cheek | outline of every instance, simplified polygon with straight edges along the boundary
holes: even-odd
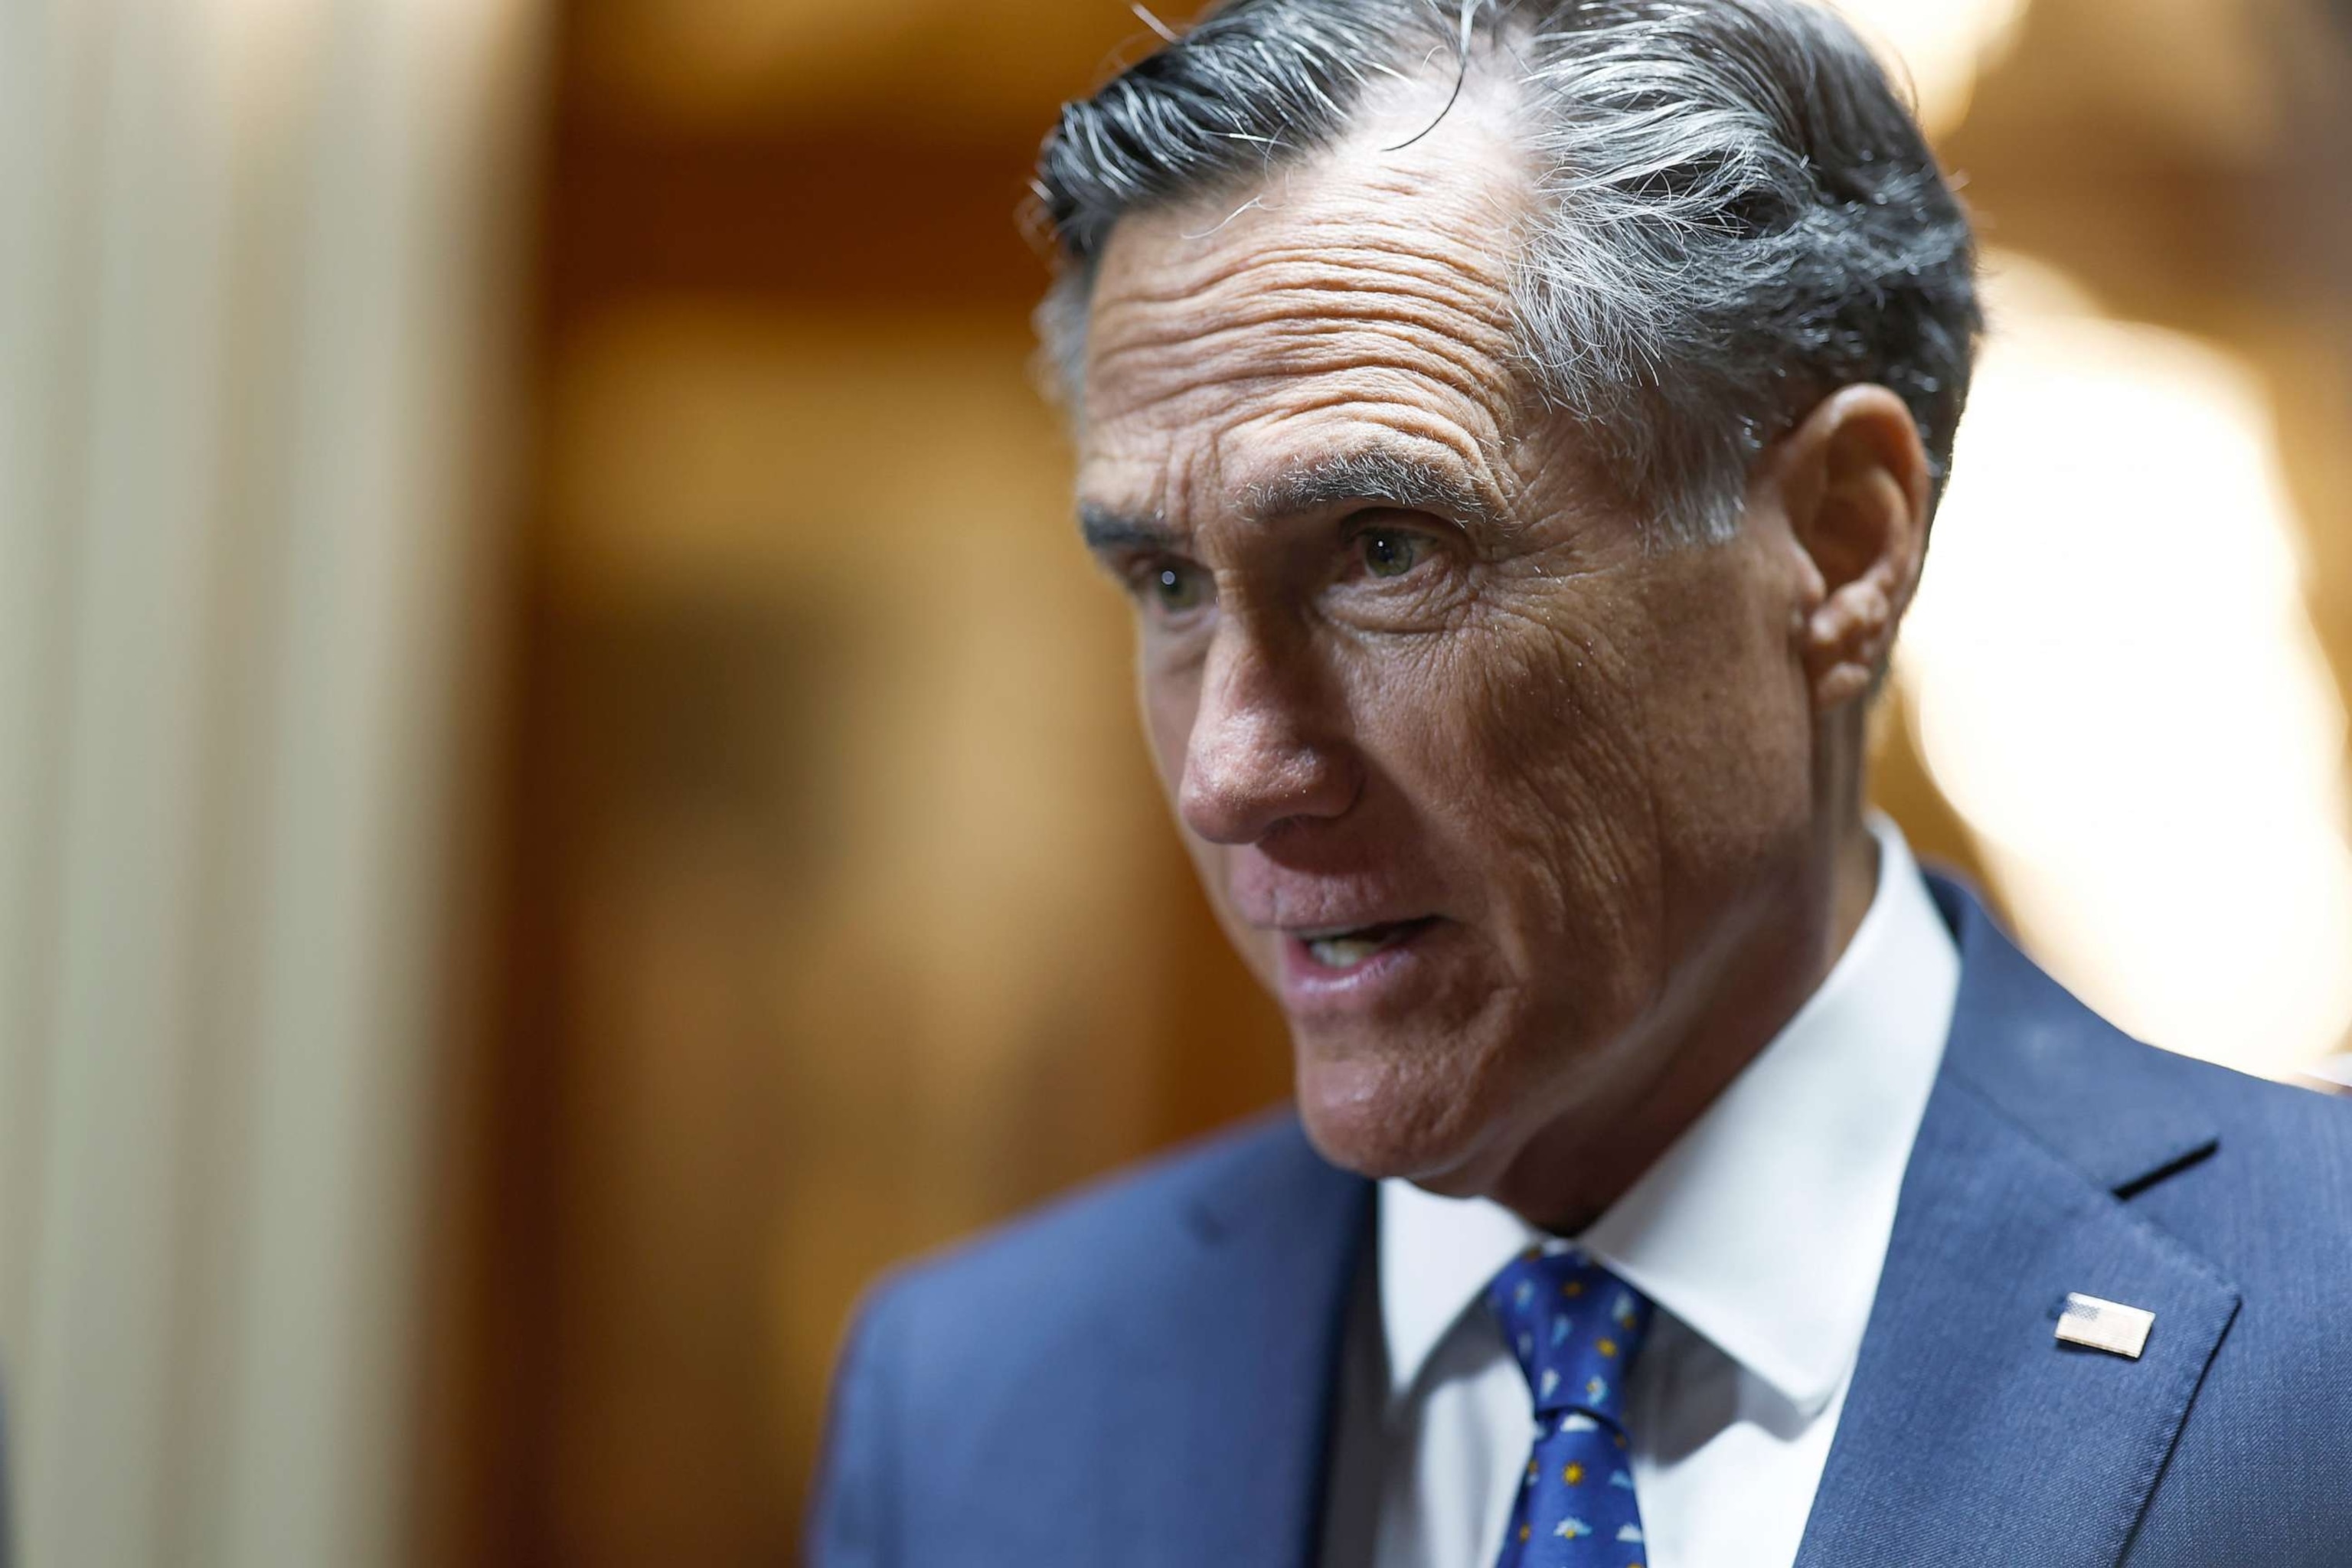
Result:
[[[1814,724],[1803,672],[1788,625],[1788,612],[1758,571],[1741,574],[1728,546],[1717,574],[1670,605],[1670,634],[1658,639],[1655,684],[1659,711],[1652,723],[1661,816],[1692,878],[1712,883],[1754,881],[1755,860],[1780,837],[1804,827],[1811,813]]]
[[[1654,832],[1645,694],[1633,676],[1640,664],[1597,624],[1555,621],[1525,627],[1504,656],[1488,661],[1478,711],[1483,731],[1465,751],[1494,783],[1496,865],[1516,894],[1526,963],[1572,979],[1582,1008],[1601,1015],[1594,1023],[1616,1026],[1633,1000],[1649,993],[1647,956],[1656,949],[1659,856]]]
[[[1640,992],[1638,953],[1654,927],[1657,856],[1651,837],[1643,719],[1629,673],[1634,664],[1604,635],[1597,616],[1558,603],[1499,608],[1422,648],[1412,662],[1385,671],[1391,689],[1411,688],[1410,700],[1391,700],[1382,710],[1399,714],[1379,743],[1424,837],[1437,845],[1466,917],[1475,921],[1510,972],[1538,990],[1569,976],[1586,1005],[1616,1011],[1594,988]]]
[[[1704,973],[1727,948],[1774,918],[1768,907],[1807,856],[1817,812],[1813,718],[1788,617],[1761,546],[1738,542],[1679,558],[1677,573],[1659,584],[1643,654],[1641,728],[1646,756],[1645,794],[1657,855],[1657,966],[1669,981]]]

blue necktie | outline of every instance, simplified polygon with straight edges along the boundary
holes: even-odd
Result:
[[[1625,1384],[1651,1320],[1652,1305],[1636,1291],[1577,1251],[1530,1249],[1500,1271],[1487,1289],[1487,1303],[1528,1381],[1537,1426],[1531,1452],[1496,1568],[1640,1568],[1646,1554],[1622,1417]]]

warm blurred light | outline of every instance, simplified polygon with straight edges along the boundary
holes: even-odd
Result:
[[[1978,75],[1996,62],[2014,34],[2028,0],[1830,0],[1830,4],[1854,22],[1866,39],[1906,72],[1916,92],[1920,119],[1931,136],[1947,135],[1964,120]]]
[[[794,0],[778,5],[759,0],[622,0],[602,6],[586,21],[591,39],[610,41],[614,53],[627,61],[625,72],[665,96],[688,105],[709,99],[726,102],[774,90],[772,79],[784,62],[862,64],[903,44],[926,6],[905,0]]]
[[[968,112],[985,105],[1034,118],[1039,107],[1087,85],[1115,58],[1131,58],[1152,45],[1151,34],[1184,24],[1208,8],[1202,0],[1170,0],[1135,11],[1120,0],[993,0],[984,8],[944,0],[604,0],[583,9],[578,26],[593,74],[672,116],[721,118],[761,108],[803,114],[897,87],[906,111],[922,113],[942,94]],[[2015,31],[2028,0],[1827,0],[1858,25],[1869,42],[1915,85],[1922,120],[1932,135],[1947,134],[1964,118],[1977,77],[1995,63]]]
[[[2258,384],[2237,361],[2178,333],[2107,320],[2051,272],[2012,257],[1990,261],[1993,332],[1983,355],[1919,601],[1909,617],[1898,666],[1927,767],[1972,829],[2026,934],[2063,979],[2126,1027],[2158,1043],[2254,1071],[2286,1076],[2340,1047],[2352,1019],[2352,851],[2346,843],[2345,712],[2305,613],[2294,509],[2276,469],[2272,416]]]
[[[887,122],[972,132],[975,123],[1015,126],[1028,141],[1050,121],[1052,105],[1096,80],[1120,39],[1138,49],[1151,37],[1121,0],[990,0],[983,5],[959,0],[602,0],[572,8],[580,58],[587,77],[623,102],[674,121],[714,126],[749,118],[811,121],[888,105]]]

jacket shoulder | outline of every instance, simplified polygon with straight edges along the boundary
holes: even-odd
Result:
[[[907,1561],[907,1457],[919,1438],[926,1451],[925,1495],[1007,1514],[999,1522],[1015,1532],[1033,1511],[1022,1500],[1083,1496],[1094,1452],[1086,1433],[1115,1428],[1118,1420],[1097,1405],[1118,1397],[1117,1359],[1153,1342],[1135,1325],[1190,1319],[1186,1303],[1204,1288],[1195,1268],[1202,1242],[1237,1202],[1269,1206],[1305,1200],[1336,1174],[1314,1157],[1294,1116],[1278,1112],[1117,1173],[979,1237],[894,1270],[866,1293],[837,1369],[806,1544],[807,1561],[832,1568],[879,1568]]]
[[[2211,1123],[2219,1142],[2218,1149],[2240,1163],[2290,1165],[2308,1191],[2315,1179],[2340,1198],[2352,1199],[2352,1099],[2265,1078],[2128,1038],[2125,1046],[2132,1072],[2169,1100]]]
[[[2238,1307],[2208,1367],[2127,1560],[2137,1567],[2257,1559],[2285,1563],[2333,1562],[2352,1524],[2336,1437],[2352,1421],[2352,1360],[2341,1355],[2341,1303],[2352,1298],[2352,1101],[2147,1047],[2145,1071],[2206,1118],[2214,1140],[2210,1152],[2128,1199],[2134,1213],[2201,1254],[2238,1292]]]
[[[1165,1291],[1184,1273],[1184,1251],[1196,1238],[1213,1235],[1225,1200],[1278,1201],[1285,1187],[1328,1172],[1313,1153],[1295,1116],[1286,1110],[1269,1113],[1109,1175],[974,1237],[896,1269],[869,1292],[869,1313],[887,1306],[909,1335],[933,1348],[946,1342],[971,1342],[999,1359],[1024,1342],[1053,1341],[1139,1293]]]
[[[1943,1070],[1975,1089],[2049,1148],[2143,1212],[2168,1210],[2193,1230],[2212,1222],[2242,1224],[2258,1216],[2242,1205],[2248,1195],[2290,1179],[2300,1195],[2289,1211],[2260,1217],[2281,1231],[2330,1224],[2342,1235],[2352,1214],[2352,1101],[2259,1078],[2138,1041],[2087,1006],[2026,955],[1963,886],[1948,879],[1930,878],[1930,889],[1960,945],[1963,971]]]
[[[2212,1129],[2212,1152],[2135,1197],[2134,1206],[2169,1229],[2197,1231],[2199,1243],[2228,1268],[2258,1276],[2282,1268],[2293,1275],[2314,1270],[2352,1289],[2352,1100],[2260,1078],[2152,1047],[2137,1047],[2140,1072],[2161,1084],[2166,1096],[2202,1119]]]

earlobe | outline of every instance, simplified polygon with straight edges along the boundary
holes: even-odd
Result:
[[[1830,712],[1865,694],[1892,642],[1893,610],[1885,595],[1869,582],[1855,582],[1832,593],[1808,620],[1806,630],[1806,663],[1817,712]]]
[[[1781,468],[1791,534],[1811,570],[1806,594],[1813,600],[1800,630],[1800,653],[1816,711],[1828,713],[1866,695],[1887,657],[1916,580],[1924,552],[1929,489],[1927,460],[1909,410],[1885,386],[1845,387],[1824,401],[1785,440]]]

